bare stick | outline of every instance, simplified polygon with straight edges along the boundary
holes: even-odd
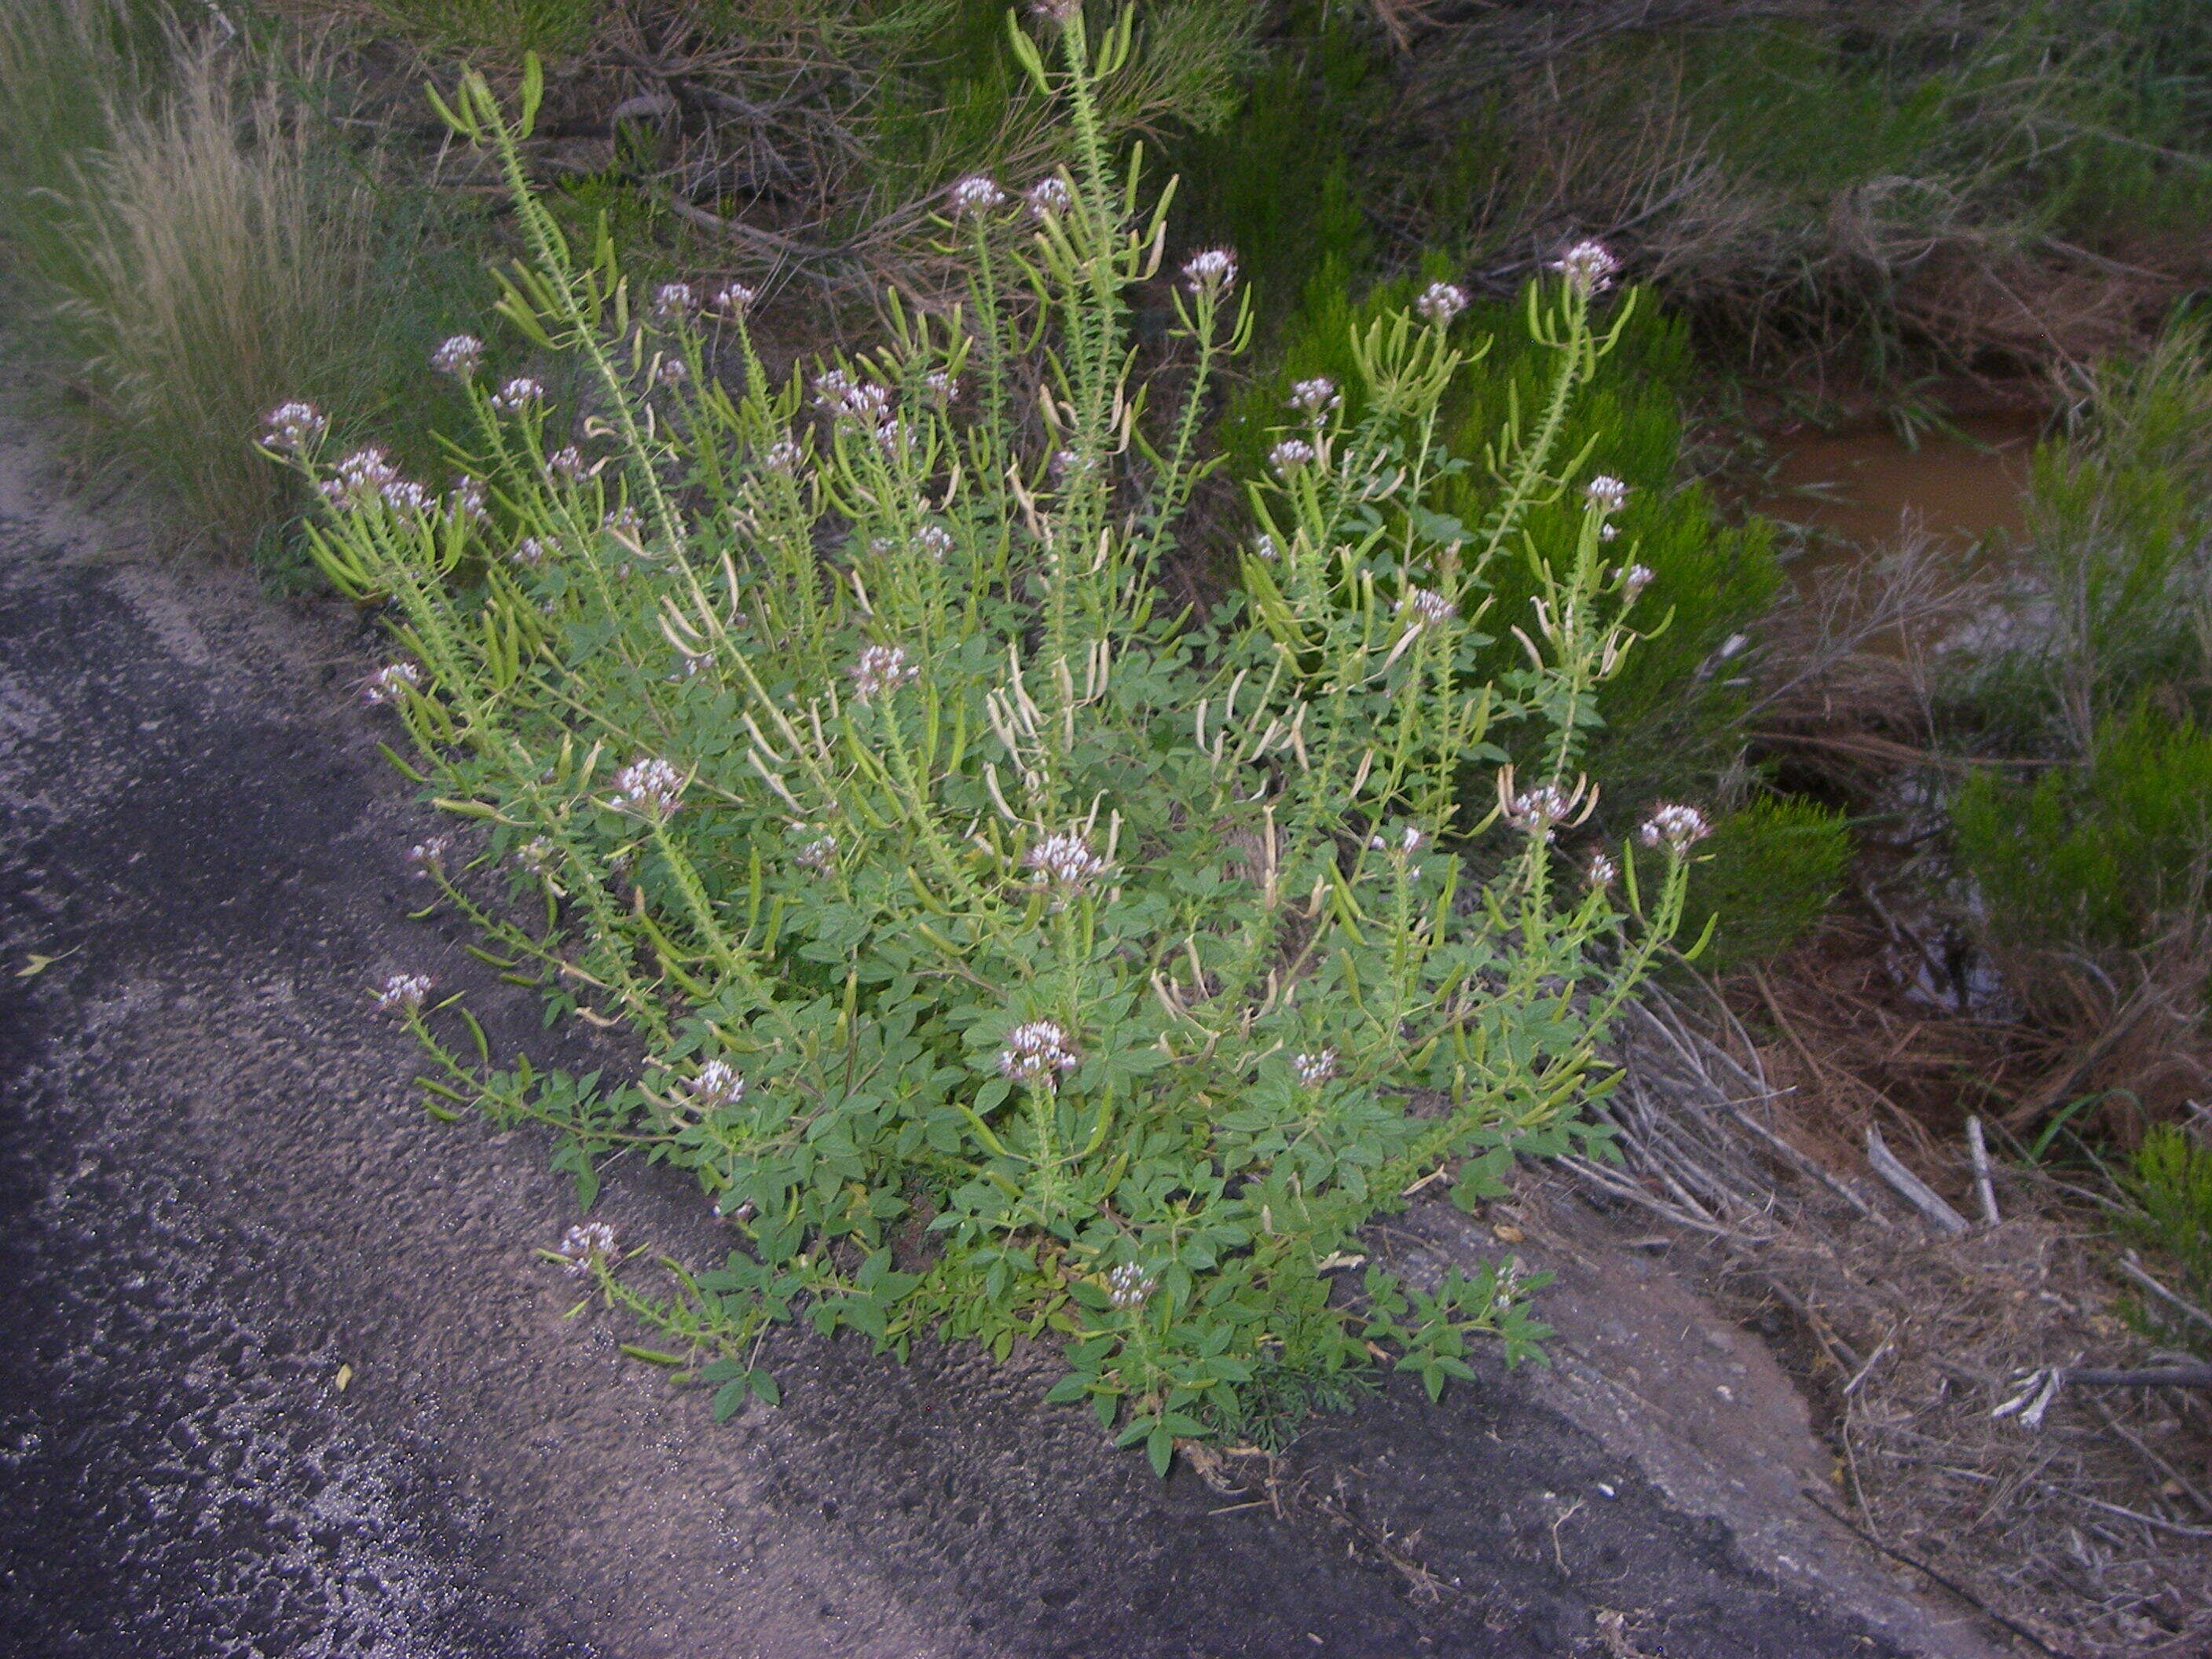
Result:
[[[2134,1252],[2130,1251],[2118,1265],[2122,1273],[2142,1288],[2148,1291],[2187,1316],[2212,1330],[2212,1316],[2169,1289],[2142,1269]]]
[[[2102,1400],[2093,1396],[2089,1402],[2112,1431],[2136,1450],[2149,1464],[2190,1498],[2201,1514],[2212,1518],[2212,1498],[2171,1463],[2124,1425]]]
[[[1991,1165],[1985,1142],[1983,1123],[1978,1115],[1969,1115],[1966,1124],[1966,1136],[1974,1176],[1976,1193],[1984,1224],[1992,1227],[1999,1224],[2001,1219],[1991,1181]]]
[[[1813,1159],[1788,1141],[1761,1126],[1733,1103],[1723,1107],[1732,1119],[1760,1138],[1795,1168],[1815,1179],[1842,1199],[1863,1217],[1886,1227],[1890,1224],[1887,1218]]]
[[[1904,1166],[1888,1149],[1878,1129],[1869,1125],[1866,1132],[1868,1163],[1875,1172],[1935,1227],[1949,1236],[1957,1237],[1970,1231],[1969,1224],[1938,1194]]]
[[[2123,1507],[2050,1482],[2039,1480],[2036,1484],[2045,1490],[2093,1508],[2146,1525],[2156,1529],[2192,1538],[2212,1539],[2212,1528],[2191,1526]]]
[[[2069,1368],[2063,1371],[2064,1381],[2069,1384],[2112,1387],[2182,1387],[2212,1389],[2212,1364],[2191,1365],[2127,1370]]]

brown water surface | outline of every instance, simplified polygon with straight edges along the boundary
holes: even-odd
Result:
[[[1961,548],[2021,530],[2030,460],[2041,422],[2036,414],[2019,413],[1969,416],[1955,422],[1956,431],[1924,434],[1916,446],[1907,446],[1887,422],[1834,433],[1812,432],[1776,441],[1778,462],[1770,484],[1747,504],[1784,523],[1818,527],[1871,552],[1893,544],[1913,524]]]

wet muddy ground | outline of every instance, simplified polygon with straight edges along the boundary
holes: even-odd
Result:
[[[1963,1620],[1894,1592],[1875,1562],[1765,1501],[1728,1461],[1740,1433],[1700,1382],[1676,1413],[1635,1406],[1675,1373],[1674,1306],[1594,1267],[1549,1378],[1489,1368],[1435,1407],[1398,1388],[1303,1440],[1266,1487],[1239,1498],[1108,1449],[1085,1413],[1042,1408],[1047,1357],[995,1368],[966,1350],[926,1348],[905,1368],[848,1345],[791,1336],[772,1352],[787,1403],[714,1425],[705,1402],[617,1352],[617,1334],[537,1255],[575,1216],[537,1139],[432,1121],[419,1106],[410,1043],[368,1012],[364,987],[391,971],[428,971],[468,994],[499,1044],[554,1051],[532,1000],[469,959],[455,927],[418,921],[404,849],[434,827],[375,752],[384,731],[343,696],[362,661],[328,613],[282,615],[233,574],[153,567],[54,498],[22,440],[0,436],[0,1654],[29,1659],[301,1656],[388,1659],[781,1659],[848,1654],[868,1659],[1619,1654],[1734,1659],[1986,1651]],[[615,1167],[601,1207],[626,1240],[701,1261],[725,1247],[694,1194],[647,1170]],[[1683,1350],[1744,1378],[1729,1334],[1694,1309],[1680,1317]],[[1411,1218],[1432,1253],[1465,1245],[1435,1212]]]
[[[1814,528],[1868,549],[1893,542],[1909,529],[1921,528],[1960,549],[2016,534],[2021,530],[2033,452],[2045,418],[2034,411],[1966,416],[1907,441],[1888,421],[1865,422],[1835,432],[1800,433],[1772,441],[1773,471],[1749,504],[1785,523]]]

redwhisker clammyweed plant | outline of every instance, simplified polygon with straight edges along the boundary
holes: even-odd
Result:
[[[424,872],[483,930],[487,955],[544,983],[555,1008],[632,1029],[651,1057],[628,1082],[498,1068],[473,1020],[416,995],[392,1004],[442,1066],[445,1096],[551,1127],[588,1203],[605,1156],[632,1148],[693,1171],[739,1240],[726,1263],[648,1295],[605,1249],[585,1256],[606,1295],[668,1330],[728,1411],[772,1388],[757,1355],[773,1321],[852,1327],[899,1352],[925,1328],[1006,1353],[1018,1336],[1059,1340],[1069,1368],[1050,1398],[1082,1401],[1164,1470],[1177,1437],[1239,1431],[1250,1400],[1318,1386],[1385,1352],[1438,1389],[1478,1332],[1523,1355],[1538,1336],[1512,1264],[1417,1294],[1372,1266],[1362,1295],[1331,1295],[1368,1219],[1453,1166],[1464,1201],[1492,1193],[1512,1156],[1593,1139],[1577,1108],[1605,1085],[1597,1045],[1679,920],[1697,814],[1676,808],[1645,837],[1664,875],[1639,893],[1632,848],[1587,882],[1554,855],[1553,834],[1589,811],[1576,768],[1595,687],[1632,646],[1633,558],[1607,545],[1617,492],[1591,489],[1573,547],[1529,545],[1522,515],[1574,487],[1581,458],[1558,453],[1561,415],[1618,331],[1596,320],[1601,276],[1566,272],[1532,299],[1528,323],[1556,357],[1552,397],[1493,448],[1497,511],[1468,526],[1424,505],[1435,483],[1474,464],[1438,447],[1437,404],[1469,361],[1447,287],[1358,341],[1366,411],[1355,426],[1310,387],[1255,505],[1276,556],[1248,561],[1249,593],[1201,624],[1165,614],[1153,579],[1199,477],[1207,383],[1250,327],[1232,254],[1201,253],[1173,282],[1173,331],[1193,374],[1177,409],[1151,408],[1133,374],[1126,295],[1161,272],[1166,209],[1108,154],[1093,100],[1129,55],[1127,15],[1099,35],[1064,4],[1012,35],[1029,76],[1067,112],[1077,162],[1048,187],[961,186],[943,228],[972,276],[965,303],[939,316],[890,303],[884,347],[772,386],[750,341],[744,292],[630,294],[605,246],[580,260],[526,186],[517,150],[537,105],[534,75],[511,121],[480,78],[464,81],[447,118],[504,163],[530,258],[507,279],[502,314],[541,349],[580,359],[592,402],[574,428],[533,382],[475,386],[464,484],[433,495],[368,455],[331,463],[297,411],[270,438],[330,498],[315,551],[342,590],[388,605],[399,663],[371,689],[404,720],[439,803],[489,826],[479,864],[507,867],[532,926],[425,858]],[[1510,686],[1471,678],[1487,568],[1504,557],[1534,561],[1543,602],[1519,629],[1528,666]],[[1467,781],[1503,759],[1485,732],[1507,719],[1550,730],[1540,775],[1500,774],[1495,793],[1521,851],[1478,884],[1455,850],[1492,820]]]

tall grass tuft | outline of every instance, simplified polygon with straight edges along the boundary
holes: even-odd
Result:
[[[62,235],[68,253],[47,260],[58,345],[93,405],[97,449],[174,487],[191,529],[222,545],[240,546],[282,513],[291,493],[252,449],[251,440],[264,411],[299,388],[357,401],[369,396],[375,328],[370,293],[372,201],[365,185],[337,174],[307,129],[229,49],[196,52],[179,64],[174,94],[148,113],[112,110],[109,145],[74,161]]]

